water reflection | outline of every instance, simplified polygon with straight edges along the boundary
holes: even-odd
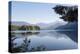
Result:
[[[29,51],[27,52],[32,51],[37,51],[50,50],[55,50],[68,49],[76,49],[77,48],[77,44],[76,41],[77,43],[76,39],[77,41],[76,37],[77,39],[77,34],[72,32],[66,31],[64,33],[61,31],[58,32],[54,31],[53,32],[51,31],[47,32],[34,32],[20,33],[12,33],[11,36],[13,36],[11,40],[12,44],[12,52],[24,52]]]
[[[20,33],[23,35],[36,35],[40,33],[41,32],[28,32],[24,33]]]
[[[12,46],[11,50],[13,53],[16,52],[24,52],[29,51],[27,52],[32,51],[38,51],[45,50],[46,49],[44,45],[37,46],[35,47],[30,47],[29,49],[29,44],[30,46],[31,39],[28,39],[28,36],[31,35],[35,35],[39,34],[39,32],[31,33],[33,32],[29,32],[25,33],[12,33],[11,37],[12,36],[13,36],[11,40],[11,46]],[[20,34],[22,36],[24,36],[24,40],[22,40],[24,42],[20,45],[18,44],[19,42],[18,43],[14,43],[15,40],[17,39],[21,40],[19,38],[20,38],[19,35]],[[17,34],[18,36],[18,37],[16,36]],[[22,37],[21,36],[21,38],[22,38]],[[17,47],[17,45],[18,45],[18,46]]]
[[[78,31],[56,31],[62,34],[65,34],[66,35],[75,42],[77,43],[78,41]]]

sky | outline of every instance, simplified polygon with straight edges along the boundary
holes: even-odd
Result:
[[[56,6],[55,4],[49,3],[41,3],[27,2],[23,2],[16,1],[12,2],[12,8],[11,12],[12,10],[11,14],[12,13],[11,17],[11,21],[18,21],[30,23],[34,24],[39,23],[49,23],[58,21],[62,21],[59,17],[61,16],[57,14],[56,14],[54,10],[52,8]]]

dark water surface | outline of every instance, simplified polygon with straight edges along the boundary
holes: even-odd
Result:
[[[12,45],[13,44],[12,48],[21,48],[20,51],[23,51],[21,52],[26,51],[36,51],[49,50],[57,50],[70,49],[74,49],[78,48],[77,43],[77,32],[75,31],[49,31],[47,32],[34,32],[20,33],[12,33],[11,35],[12,39],[11,37],[12,41]]]

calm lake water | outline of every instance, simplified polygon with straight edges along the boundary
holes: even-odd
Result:
[[[12,39],[11,37],[12,41],[13,39],[12,43],[14,44],[13,47],[13,48],[22,47],[23,50],[26,51],[41,51],[46,50],[44,51],[49,50],[57,50],[70,49],[74,49],[78,48],[77,43],[77,32],[75,31],[50,31],[46,32],[29,32],[23,33],[25,32],[21,33],[16,33],[16,32],[11,34]]]

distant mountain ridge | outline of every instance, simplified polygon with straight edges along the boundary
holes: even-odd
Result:
[[[31,25],[29,23],[23,22],[19,22],[14,21],[10,23],[12,24],[10,25],[15,25],[19,26],[26,25]]]
[[[67,23],[60,22],[62,21],[56,21],[58,22],[47,23],[49,24],[43,23],[39,23],[35,24],[37,25],[42,29],[48,30],[52,30],[58,27],[66,24]]]
[[[11,25],[15,25],[19,26],[26,25],[36,25],[40,27],[40,29],[45,30],[51,30],[55,29],[56,30],[69,29],[77,29],[77,22],[68,23],[64,23],[59,21],[50,23],[42,23],[32,24],[25,22],[18,22],[15,21],[11,22]]]
[[[65,25],[54,28],[59,30],[62,29],[66,29],[77,30],[78,28],[78,23],[76,22],[71,22],[73,23],[69,23]]]

